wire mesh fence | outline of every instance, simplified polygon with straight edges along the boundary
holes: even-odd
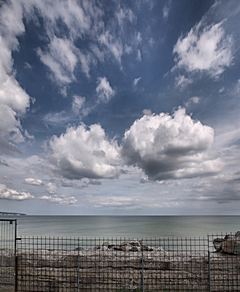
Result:
[[[198,238],[151,238],[139,239],[117,238],[93,238],[26,237],[16,238],[16,220],[0,220],[0,291],[49,292],[81,291],[123,292],[132,291],[139,292],[210,291],[214,292],[227,291],[240,291],[240,233],[224,235],[214,235]]]
[[[16,235],[16,220],[0,219],[0,290],[1,292],[14,291],[15,287],[15,267],[16,243],[15,239]]]
[[[113,239],[65,238],[33,237],[23,238],[18,243],[18,271],[17,275],[18,285],[18,291],[105,291],[120,292],[135,291],[154,292],[170,291],[240,291],[240,256],[238,252],[238,237],[230,236],[233,250],[230,250],[230,243],[221,237],[223,250],[217,250],[214,241],[218,236],[209,236],[202,238],[184,238],[134,239],[118,238]],[[228,251],[224,245],[228,247]]]
[[[214,235],[208,236],[209,241],[210,245],[209,249],[210,255],[209,269],[210,277],[210,287],[211,291],[240,291],[240,231],[235,234],[219,235]]]

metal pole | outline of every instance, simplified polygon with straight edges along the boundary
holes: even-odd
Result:
[[[143,247],[143,239],[141,242],[141,291],[144,292],[144,262]]]
[[[80,263],[79,248],[80,250],[79,243],[79,237],[78,240],[78,248],[77,263],[77,292],[81,291],[79,289],[81,288],[79,287],[80,281]]]
[[[15,225],[14,240],[14,249],[15,265],[15,292],[17,292],[18,288],[18,266],[17,251],[17,220],[15,220]]]
[[[209,245],[210,239],[208,234],[208,291],[211,292],[211,258],[210,247],[210,243]]]

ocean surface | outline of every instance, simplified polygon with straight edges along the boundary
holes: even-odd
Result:
[[[205,236],[208,234],[214,234],[214,235],[222,233],[233,232],[240,230],[240,216],[21,216],[17,218],[18,222],[18,236],[51,236],[64,237],[68,236],[75,237],[87,237],[91,238],[98,237],[126,237],[131,238],[154,237],[171,236],[188,237],[192,236],[194,237]]]

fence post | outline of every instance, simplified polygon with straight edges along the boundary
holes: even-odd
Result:
[[[79,252],[80,248],[79,243],[79,237],[78,240],[78,248],[77,263],[77,292],[81,291],[79,290],[80,278],[80,257]]]
[[[15,220],[15,224],[14,237],[14,262],[15,268],[14,266],[15,274],[15,279],[14,288],[15,292],[17,292],[18,288],[18,266],[17,249],[17,220]]]
[[[208,240],[208,291],[211,292],[211,260],[210,245],[210,240],[209,235],[207,236]]]
[[[144,292],[144,261],[143,246],[143,240],[141,240],[141,292]]]

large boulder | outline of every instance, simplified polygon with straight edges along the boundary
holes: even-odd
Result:
[[[213,241],[214,248],[215,248],[217,252],[221,252],[223,253],[236,255],[240,255],[240,231],[239,231],[234,235],[227,234],[224,238],[215,238]]]

